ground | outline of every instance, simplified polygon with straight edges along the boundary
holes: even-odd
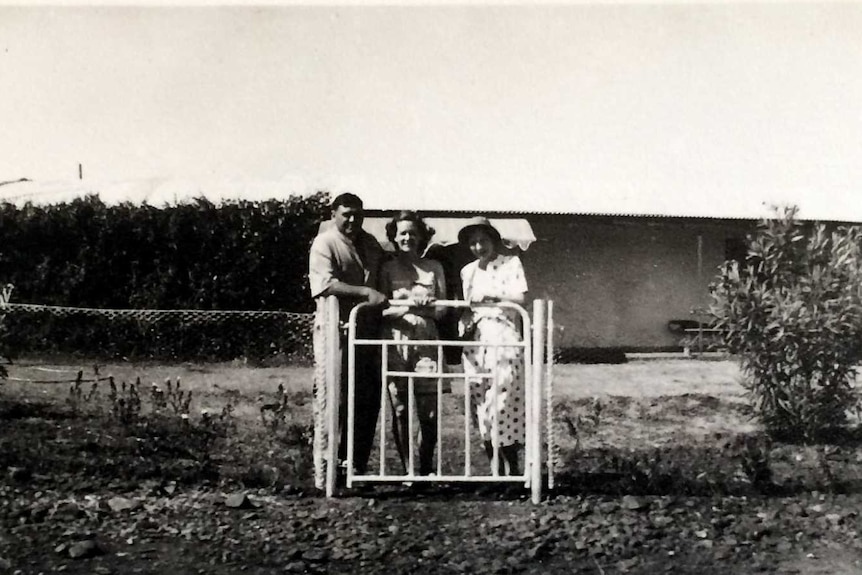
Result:
[[[329,501],[310,487],[308,368],[255,368],[240,364],[190,365],[122,364],[95,366],[90,361],[21,360],[9,366],[9,378],[0,388],[0,573],[73,573],[411,573],[862,573],[858,510],[862,504],[862,461],[854,444],[802,446],[770,443],[756,429],[733,361],[643,360],[620,365],[562,365],[556,369],[554,430],[559,447],[555,468],[555,489],[534,506],[523,489],[394,486],[344,492]],[[70,384],[80,369],[84,381],[113,374],[117,392],[111,395],[109,382]],[[457,427],[444,435],[443,452],[457,452]],[[140,376],[140,407],[135,409],[129,384]],[[457,388],[448,402],[459,404]]]

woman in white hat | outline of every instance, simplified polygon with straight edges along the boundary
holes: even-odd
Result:
[[[520,475],[519,450],[525,439],[525,398],[523,349],[518,347],[465,346],[463,354],[463,367],[466,375],[491,372],[496,374],[496,391],[491,378],[471,378],[471,401],[475,408],[474,414],[489,458],[493,459],[494,446],[499,447],[499,474]],[[509,302],[520,304],[525,302],[528,288],[521,260],[517,255],[504,255],[501,251],[503,245],[500,234],[487,218],[475,217],[459,231],[458,241],[467,246],[476,259],[462,268],[461,278],[465,300],[476,303]],[[461,336],[474,341],[493,343],[517,343],[522,341],[520,316],[514,310],[491,306],[473,306],[470,313],[465,315],[460,326]]]

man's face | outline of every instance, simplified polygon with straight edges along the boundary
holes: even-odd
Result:
[[[361,208],[341,205],[333,212],[332,217],[338,230],[346,236],[353,238],[358,234],[363,222],[363,211]]]

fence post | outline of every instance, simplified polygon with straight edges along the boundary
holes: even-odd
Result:
[[[532,413],[532,432],[529,436],[530,447],[525,451],[531,454],[530,461],[530,480],[532,499],[533,504],[540,504],[542,491],[541,478],[542,471],[541,460],[541,412],[542,384],[545,347],[545,302],[541,300],[534,300],[533,305],[532,335],[533,339],[531,348],[533,356],[532,368],[533,372],[532,376],[531,399],[530,406]]]
[[[339,309],[338,300],[334,295],[326,298],[326,306],[324,326],[326,342],[326,398],[327,407],[326,411],[328,444],[327,443],[326,494],[328,498],[333,497],[338,467],[339,417],[341,354],[339,334]]]

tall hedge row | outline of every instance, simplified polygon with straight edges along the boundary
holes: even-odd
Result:
[[[323,192],[306,198],[293,196],[285,201],[229,201],[218,205],[201,198],[189,204],[163,207],[126,204],[107,206],[96,195],[50,206],[0,204],[0,282],[14,284],[13,301],[79,307],[103,308],[312,311],[307,284],[308,249],[321,219],[326,216],[329,197]],[[21,351],[51,351],[180,358],[205,356],[222,359],[238,355],[285,352],[282,345],[272,340],[274,328],[254,322],[233,322],[221,329],[176,326],[167,335],[160,332],[158,345],[148,343],[146,334],[158,330],[149,325],[119,327],[117,323],[78,318],[58,329],[57,320],[37,313],[27,319],[16,313],[7,317],[11,345]],[[109,333],[113,329],[126,334],[128,345]],[[178,342],[196,341],[191,349]],[[97,349],[83,349],[90,340]],[[208,333],[202,342],[201,331]]]

